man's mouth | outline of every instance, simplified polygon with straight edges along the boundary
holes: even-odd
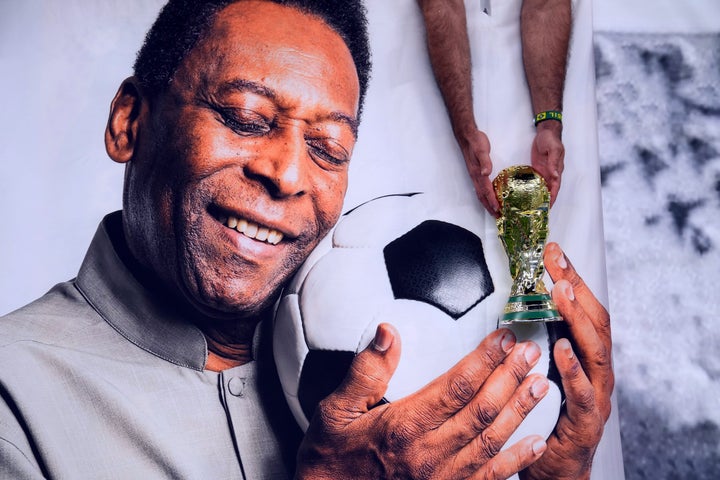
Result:
[[[227,227],[233,229],[246,236],[252,239],[268,243],[272,245],[277,245],[283,239],[284,234],[276,230],[245,219],[230,216],[218,218]]]

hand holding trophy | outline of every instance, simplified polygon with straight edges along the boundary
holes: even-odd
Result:
[[[548,234],[548,218],[550,195],[544,180],[531,166],[520,165],[503,169],[494,180],[493,184],[501,209],[501,215],[497,220],[498,233],[509,259],[510,274],[513,279],[510,296],[501,319],[501,324],[558,321],[563,320],[541,278],[544,272],[543,253]]]

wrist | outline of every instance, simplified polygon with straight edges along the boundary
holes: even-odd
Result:
[[[458,144],[462,147],[468,146],[471,142],[473,138],[477,135],[478,130],[476,126],[473,121],[473,123],[465,124],[461,127],[453,128],[453,134]]]
[[[562,136],[563,126],[562,121],[552,119],[548,119],[537,124],[535,128],[537,133],[539,133],[547,130],[555,134],[560,138]]]

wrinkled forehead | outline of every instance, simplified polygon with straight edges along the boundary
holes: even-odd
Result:
[[[283,54],[295,53],[294,59],[291,55],[285,55],[284,61],[302,62],[308,64],[321,76],[341,70],[352,72],[355,81],[349,84],[357,83],[357,73],[351,53],[342,37],[320,17],[294,7],[261,0],[241,0],[225,7],[216,14],[208,31],[189,54],[198,63],[197,68],[201,72],[212,66],[223,63],[225,67],[237,66],[243,62],[259,62],[275,59]]]
[[[264,85],[275,91],[294,92],[298,103],[324,103],[338,108],[351,117],[356,117],[359,103],[359,80],[351,53],[341,36],[320,18],[294,8],[266,1],[244,0],[225,7],[216,16],[209,30],[182,62],[174,78],[176,90],[187,92],[207,91],[211,96],[223,84],[236,84],[238,79]]]

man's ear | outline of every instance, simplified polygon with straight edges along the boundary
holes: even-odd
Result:
[[[148,102],[144,96],[136,78],[131,77],[122,82],[111,104],[110,113],[105,133],[105,142],[106,150],[111,159],[119,163],[126,163],[132,159],[136,146],[141,115],[147,112]]]

